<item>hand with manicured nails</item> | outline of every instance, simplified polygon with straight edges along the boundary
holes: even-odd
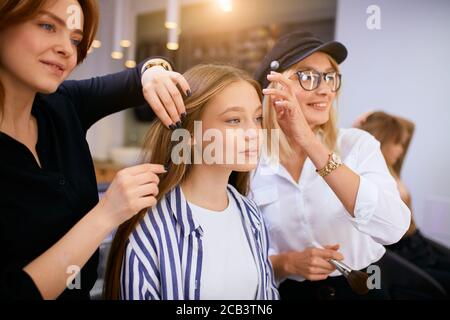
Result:
[[[190,96],[190,86],[184,77],[179,73],[171,71],[168,71],[161,66],[154,66],[144,72],[141,80],[143,88],[143,94],[146,100],[162,123],[170,129],[174,129],[181,126],[181,122],[186,114],[186,109],[183,100],[182,93],[186,96]],[[177,84],[180,87],[183,93],[177,88]]]
[[[159,179],[157,174],[166,172],[163,165],[149,164],[147,163],[123,169],[118,172],[111,184],[99,203],[100,211],[105,214],[104,218],[115,227],[128,220],[144,208],[148,208],[156,204],[156,197],[159,191],[158,187]]]
[[[142,164],[121,170],[116,176],[105,194],[96,206],[79,221],[60,239],[51,247],[24,267],[23,269],[34,281],[44,299],[56,299],[67,287],[67,266],[84,266],[103,240],[118,226],[135,215],[141,210],[155,205],[157,201],[159,179],[157,174],[166,172],[162,165],[148,164]]]
[[[263,89],[263,94],[272,98],[274,108],[276,109],[278,123],[289,141],[302,147],[304,145],[310,142],[314,135],[303,114],[295,93],[295,88],[297,82],[286,77],[285,75],[273,71],[266,77],[270,82],[281,85],[281,88],[269,88]]]
[[[328,262],[329,259],[342,260],[344,259],[343,255],[337,251],[339,248],[339,244],[330,246],[325,246],[325,249],[317,248],[308,248],[303,251],[293,251],[285,253],[285,261],[284,263],[285,275],[299,275],[308,280],[315,281],[326,279],[336,268]]]

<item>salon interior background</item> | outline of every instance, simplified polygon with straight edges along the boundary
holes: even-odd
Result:
[[[349,56],[342,66],[344,82],[339,103],[340,125],[348,128],[359,114],[369,110],[379,109],[411,119],[416,125],[416,131],[403,168],[403,179],[411,191],[416,221],[423,232],[434,239],[450,245],[450,146],[450,102],[448,93],[450,81],[450,61],[448,57],[450,50],[450,1],[446,0],[277,0],[233,0],[233,9],[230,13],[218,10],[207,12],[217,7],[216,0],[180,0],[180,47],[177,52],[168,53],[182,66],[194,62],[187,52],[186,47],[194,54],[200,54],[194,49],[203,41],[203,50],[207,49],[209,43],[215,47],[214,39],[218,34],[234,36],[243,30],[253,37],[251,30],[268,30],[273,33],[282,32],[287,25],[305,27],[327,38],[333,38],[344,43],[349,50]],[[164,22],[167,0],[124,0],[121,29],[129,34],[132,45],[129,49],[132,56],[142,55],[142,48],[167,38]],[[137,122],[133,111],[125,111],[105,119],[93,127],[87,137],[94,157],[101,160],[108,159],[110,148],[125,145],[138,145],[149,124]],[[123,60],[110,59],[112,48],[117,45],[117,15],[115,11],[115,0],[99,0],[101,11],[101,26],[97,37],[102,43],[101,47],[93,51],[72,77],[78,79],[114,72],[123,69]],[[369,15],[366,11],[371,4],[380,7],[380,29],[370,30],[365,23]]]

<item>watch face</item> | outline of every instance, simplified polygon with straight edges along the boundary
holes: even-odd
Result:
[[[336,163],[341,163],[341,159],[340,158],[337,154],[333,153],[331,157],[332,161]]]

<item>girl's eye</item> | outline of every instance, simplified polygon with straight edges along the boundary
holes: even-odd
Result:
[[[263,116],[259,116],[258,118],[257,116],[257,122],[262,123],[263,119]]]
[[[75,39],[71,39],[73,45],[77,47],[78,46],[81,44],[82,40]]]
[[[236,118],[228,120],[225,122],[232,124],[236,124],[240,123],[240,120]]]
[[[53,24],[43,23],[38,25],[40,26],[40,27],[48,31],[53,31],[55,30],[55,26]]]

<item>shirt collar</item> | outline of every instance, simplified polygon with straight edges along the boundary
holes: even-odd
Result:
[[[262,154],[260,159],[260,163],[256,170],[257,170],[259,175],[264,176],[272,176],[276,175],[289,180],[292,180],[289,175],[287,171],[283,167],[279,161],[279,159],[275,159],[270,157],[265,154]]]
[[[268,154],[262,154],[260,160],[259,164],[256,170],[255,174],[257,174],[260,176],[269,176],[273,177],[277,176],[288,181],[294,185],[298,185],[298,181],[294,181],[287,169],[282,166],[278,159],[271,158],[266,155]],[[311,160],[307,157],[303,166],[301,175],[302,179],[300,179],[301,183],[305,183],[304,179],[306,178],[307,180],[311,178],[310,173],[312,164]]]
[[[203,231],[200,224],[193,214],[180,186],[178,185],[169,192],[165,197],[168,207],[176,220],[180,225],[185,238],[191,234],[191,233],[196,232],[202,235]],[[261,226],[259,220],[252,217],[256,214],[249,209],[249,205],[245,203],[244,197],[232,186],[228,184],[228,189],[231,193],[230,201],[236,201],[242,217],[246,224],[250,225],[253,228],[260,230]]]

